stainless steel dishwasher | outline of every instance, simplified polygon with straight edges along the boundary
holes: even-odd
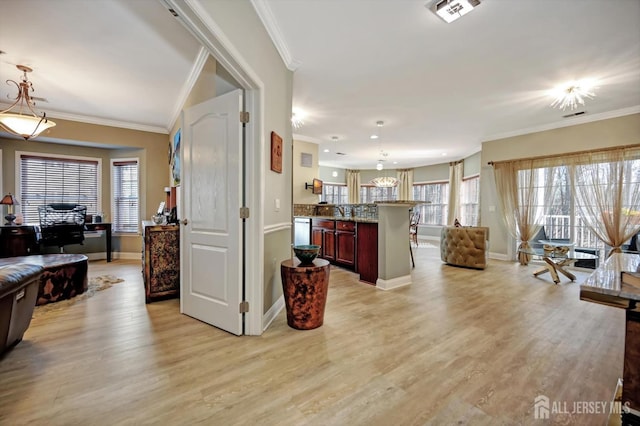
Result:
[[[296,217],[294,220],[294,245],[306,245],[310,244],[311,232],[311,218]]]

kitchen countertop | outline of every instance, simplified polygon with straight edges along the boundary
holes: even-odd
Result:
[[[621,283],[621,271],[638,271],[640,264],[640,258],[637,254],[621,253],[611,254],[604,264],[597,268],[585,281],[580,287],[580,299],[618,307],[627,308],[631,301],[640,301],[640,289],[630,285]]]
[[[322,219],[329,220],[346,221],[360,223],[378,223],[378,219],[368,218],[355,217],[329,216],[294,216],[294,218],[301,218]]]

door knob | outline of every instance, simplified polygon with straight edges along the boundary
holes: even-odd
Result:
[[[182,224],[186,226],[188,224],[188,220],[187,219],[183,219],[181,222]]]

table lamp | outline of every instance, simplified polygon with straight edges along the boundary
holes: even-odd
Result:
[[[0,205],[8,205],[7,211],[7,215],[4,217],[7,221],[6,225],[13,225],[13,221],[14,221],[16,217],[13,213],[13,205],[19,205],[19,203],[15,196],[10,193],[6,194],[0,201]]]

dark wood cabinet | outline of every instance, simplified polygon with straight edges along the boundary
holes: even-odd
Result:
[[[360,274],[360,279],[368,283],[375,284],[378,276],[378,223],[359,222],[344,220],[335,220],[315,218],[312,220],[311,243],[321,246],[320,257],[328,260],[337,265],[352,269]]]
[[[35,226],[25,225],[12,225],[8,226],[0,226],[0,257],[9,257],[33,255],[39,253],[39,245],[37,231]]]
[[[312,244],[321,245],[320,256],[321,257],[330,261],[335,261],[335,221],[323,219],[312,219]]]
[[[178,225],[156,225],[143,222],[143,277],[145,288],[145,298],[147,303],[157,299],[162,299],[179,296],[180,282],[180,229]]]
[[[357,271],[360,275],[360,280],[375,285],[378,277],[378,223],[358,223],[357,244],[356,250],[357,252]]]
[[[355,222],[340,221],[336,221],[335,244],[335,263],[350,267],[355,267],[356,263],[356,226]]]

